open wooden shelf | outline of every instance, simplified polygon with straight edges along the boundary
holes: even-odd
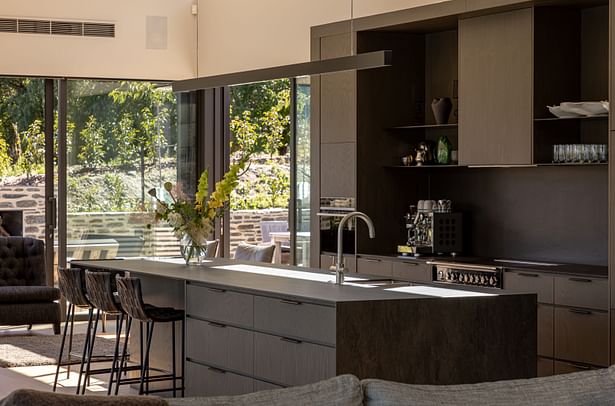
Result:
[[[590,163],[538,163],[535,165],[540,166],[577,166],[575,167],[584,166],[608,166],[608,162],[592,162]]]
[[[568,117],[564,117],[560,118],[556,117],[538,118],[533,119],[536,122],[561,121],[574,120],[604,120],[608,119],[608,115],[600,115],[596,116],[590,116]]]
[[[403,130],[416,129],[434,129],[453,128],[457,128],[459,124],[455,123],[453,124],[434,124],[416,125],[400,126],[392,127],[389,129],[396,130],[400,130],[405,129]]]
[[[397,168],[410,169],[433,168],[456,168],[463,167],[465,166],[457,165],[437,165],[431,164],[433,165],[424,165],[418,166],[414,165],[410,166],[399,165],[395,166],[387,166],[387,168],[394,168],[399,169]]]

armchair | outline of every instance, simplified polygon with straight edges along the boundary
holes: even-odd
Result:
[[[61,311],[59,301],[61,292],[57,288],[45,286],[45,266],[44,245],[43,241],[26,237],[0,237],[0,325],[12,325],[53,324],[55,335],[60,333]]]

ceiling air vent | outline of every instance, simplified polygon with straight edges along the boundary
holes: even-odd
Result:
[[[86,22],[78,21],[45,20],[37,19],[0,18],[0,33],[19,33],[57,35],[80,36],[115,38],[115,24],[111,23]]]
[[[21,33],[46,34],[50,34],[50,30],[51,22],[47,20],[32,20],[18,19],[18,32]]]
[[[0,18],[0,32],[5,32],[16,33],[17,31],[17,20],[15,19]]]
[[[51,34],[62,35],[66,35],[83,36],[83,23],[79,22],[57,21],[51,21]]]
[[[83,36],[106,37],[115,37],[115,25],[106,23],[95,23],[85,22],[83,25]]]

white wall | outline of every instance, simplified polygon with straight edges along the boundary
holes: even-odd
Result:
[[[73,37],[52,35],[0,33],[0,75],[17,75],[150,79],[181,79],[195,76],[197,71],[197,47],[196,34],[197,18],[190,13],[193,0],[0,0],[0,17],[20,17],[112,22],[116,24],[116,38]],[[167,16],[167,49],[146,49],[146,16]]]
[[[198,76],[204,76],[308,61],[310,57],[310,26],[350,19],[352,10],[355,18],[444,1],[442,0],[198,0],[199,4],[198,43],[199,59]],[[354,1],[353,8],[350,1]]]

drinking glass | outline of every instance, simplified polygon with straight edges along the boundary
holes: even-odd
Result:
[[[557,163],[560,162],[560,150],[561,145],[560,144],[557,144],[553,145],[553,163]]]
[[[590,161],[596,163],[596,162],[600,162],[599,145],[597,144],[591,144],[590,149]]]
[[[608,158],[608,152],[607,145],[605,144],[599,144],[599,156],[600,162],[607,162]]]

